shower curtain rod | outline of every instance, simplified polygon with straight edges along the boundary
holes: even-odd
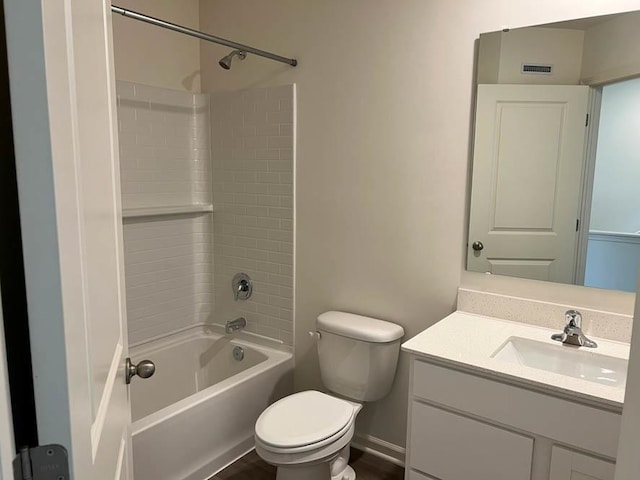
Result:
[[[126,17],[178,32],[201,39],[239,50],[246,53],[250,53],[293,66],[297,66],[297,60],[284,57],[248,46],[208,34],[143,14],[113,5],[111,7],[112,12],[120,14]]]

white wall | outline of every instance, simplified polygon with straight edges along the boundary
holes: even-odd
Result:
[[[114,14],[113,19],[113,36],[116,79],[181,90],[196,92],[200,91],[200,41],[194,38]],[[199,27],[199,0],[116,0],[115,5],[195,29]]]
[[[434,323],[454,309],[463,266],[466,220],[466,203],[473,82],[474,44],[480,33],[631,9],[640,7],[640,1],[526,0],[510,2],[499,0],[404,0],[400,9],[396,2],[283,0],[201,0],[201,29],[299,59],[299,67],[293,68],[251,56],[224,72],[217,65],[218,48],[202,46],[203,91],[232,90],[259,85],[297,84],[298,112],[296,195],[297,220],[296,289],[295,307],[296,387],[320,387],[314,342],[307,335],[319,313],[331,309],[341,309],[395,321],[405,327],[408,338]],[[394,390],[386,399],[366,407],[358,419],[358,433],[372,435],[397,445],[404,445],[408,386],[408,361],[402,357]],[[629,296],[589,291],[574,294],[599,305],[607,304],[630,310]],[[537,287],[541,297],[559,295],[571,299],[576,287],[544,284]],[[533,283],[509,278],[506,282],[527,293]]]
[[[606,86],[603,90],[599,127],[590,226],[591,230],[631,233],[640,232],[640,78]]]
[[[640,74],[640,63],[636,49],[631,47],[640,44],[640,11],[629,15],[613,19],[588,29],[585,33],[583,64],[581,76],[583,84],[600,84],[612,80]]]

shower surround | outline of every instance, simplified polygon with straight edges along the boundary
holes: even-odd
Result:
[[[211,95],[211,130],[214,216],[215,318],[228,319],[243,316],[247,319],[247,330],[268,337],[280,340],[287,345],[293,345],[293,270],[294,244],[293,240],[294,208],[293,196],[294,164],[295,86],[287,85]],[[246,301],[234,301],[231,286],[233,274],[244,271],[253,279],[254,289],[252,297]]]
[[[129,342],[134,344],[193,326],[212,322],[213,280],[212,222],[210,213],[165,215],[141,215],[134,212],[167,207],[177,207],[212,203],[209,136],[209,95],[182,92],[119,81],[117,85],[122,200],[124,219],[123,225]]]
[[[194,94],[120,81],[117,85],[120,149],[121,179],[124,219],[125,264],[130,342],[135,344],[198,325],[222,324],[241,315],[247,319],[247,331],[293,345],[293,219],[295,87],[291,85],[226,93]],[[254,283],[254,294],[248,301],[234,302],[231,284],[232,275],[242,271],[250,275]],[[200,206],[205,210],[210,209],[214,211],[152,214],[156,209]]]

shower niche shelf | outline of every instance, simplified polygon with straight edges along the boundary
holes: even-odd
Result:
[[[187,205],[169,205],[159,206],[143,207],[123,208],[122,213],[122,218],[133,218],[152,217],[168,215],[176,215],[198,213],[206,213],[213,212],[213,204],[189,204]]]

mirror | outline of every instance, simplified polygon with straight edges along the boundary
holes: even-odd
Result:
[[[482,34],[479,38],[471,200],[467,252],[467,269],[472,271],[635,292],[640,254],[640,83],[640,66],[636,46],[640,41],[640,11]]]

